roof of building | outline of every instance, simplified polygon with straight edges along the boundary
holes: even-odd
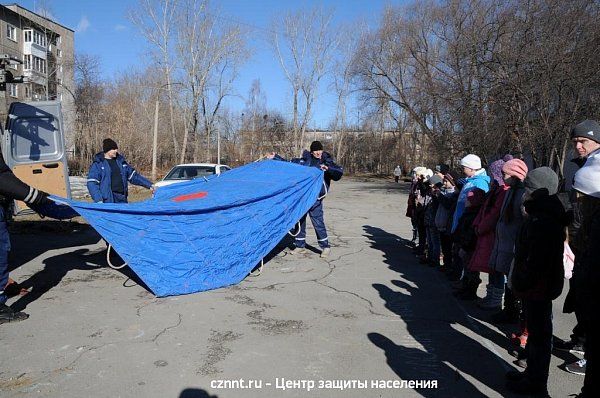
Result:
[[[20,15],[14,8],[24,10],[38,17],[63,28],[72,32],[76,32],[74,30],[59,23],[53,20],[39,14],[21,6],[21,5],[15,3],[11,3],[13,4],[0,5],[0,7],[3,7],[7,9]]]

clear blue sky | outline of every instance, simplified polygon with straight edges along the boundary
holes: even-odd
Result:
[[[236,90],[239,95],[245,97],[254,79],[260,79],[263,91],[266,95],[268,108],[273,108],[285,113],[289,111],[289,89],[276,59],[264,40],[273,16],[304,7],[309,8],[316,5],[322,5],[334,10],[335,24],[343,24],[363,22],[371,25],[377,22],[386,5],[402,3],[402,0],[329,0],[325,1],[307,0],[254,0],[216,0],[212,3],[219,7],[223,16],[255,27],[248,43],[253,50],[253,56],[242,68],[236,84]],[[15,3],[34,11],[44,3],[48,5],[53,16],[60,23],[74,30],[76,51],[99,56],[103,70],[103,78],[110,80],[112,76],[134,69],[144,69],[147,65],[140,65],[139,61],[144,59],[146,44],[126,17],[127,10],[137,6],[137,0],[18,0],[12,1],[2,0],[3,4]],[[335,99],[326,93],[327,81],[320,89],[313,119],[317,126],[326,127],[335,113]],[[228,106],[234,110],[241,110],[243,106],[243,99],[230,99]]]

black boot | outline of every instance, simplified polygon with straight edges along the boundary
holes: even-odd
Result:
[[[511,290],[506,284],[505,288],[504,303],[504,308],[499,312],[491,316],[491,322],[497,324],[510,324],[519,322],[520,305],[519,301],[515,298]]]
[[[3,303],[0,306],[0,324],[21,321],[26,319],[30,316],[28,314],[21,312],[16,312],[10,307]]]
[[[455,297],[460,298],[458,299],[463,300],[472,301],[478,299],[477,292],[478,287],[481,282],[479,278],[475,279],[470,279],[465,281],[464,287],[455,293]]]
[[[515,379],[508,379],[506,385],[508,389],[515,393],[523,395],[528,395],[536,397],[549,397],[547,387],[544,383],[541,383],[533,381],[526,376]]]

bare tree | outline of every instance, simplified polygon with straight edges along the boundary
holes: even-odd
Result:
[[[176,23],[175,18],[179,0],[138,0],[138,8],[129,12],[129,18],[140,30],[142,34],[153,46],[153,59],[163,71],[166,82],[160,85],[167,89],[168,97],[168,104],[170,120],[170,128],[173,145],[173,149],[177,154],[179,151],[179,145],[175,130],[172,78],[175,64],[175,57],[173,53],[173,40]]]
[[[99,145],[99,138],[97,137],[98,125],[102,119],[103,115],[100,111],[104,98],[105,92],[104,86],[100,80],[100,63],[97,57],[86,54],[77,54],[75,58],[75,82],[76,86],[74,94],[76,114],[76,121],[74,142],[75,154],[74,152],[75,169],[82,170],[85,164],[90,162]]]
[[[267,115],[266,102],[266,97],[261,88],[261,84],[259,79],[254,79],[249,90],[246,100],[245,108],[243,112],[243,123],[241,132],[244,136],[245,151],[247,151],[249,155],[249,159],[254,159],[256,153],[261,153],[259,148],[256,147],[258,143],[262,142],[261,138],[262,116]]]
[[[231,93],[232,88],[231,84],[236,75],[238,63],[243,59],[245,46],[241,30],[238,26],[229,25],[220,20],[218,24],[216,11],[210,10],[208,1],[194,0],[185,0],[179,10],[177,21],[179,26],[177,50],[178,56],[181,61],[184,81],[188,91],[188,127],[185,131],[181,155],[181,163],[185,159],[190,132],[196,141],[194,153],[194,158],[198,158],[200,141],[198,135],[199,128],[203,127],[208,147],[216,116],[222,104],[223,98]],[[208,149],[206,157],[210,157]]]
[[[273,30],[272,45],[287,79],[291,86],[292,94],[292,124],[293,140],[296,153],[304,146],[305,131],[312,116],[312,108],[318,91],[319,83],[328,71],[328,67],[337,43],[337,38],[333,33],[332,26],[332,19],[333,13],[316,8],[309,11],[299,11],[295,13],[289,13],[273,22]]]
[[[337,30],[340,32],[337,50],[334,56],[332,67],[332,87],[336,95],[336,113],[331,128],[334,133],[334,143],[335,153],[338,160],[343,159],[345,151],[344,140],[349,127],[348,116],[348,108],[353,91],[354,65],[358,42],[362,31],[354,26],[347,26]]]

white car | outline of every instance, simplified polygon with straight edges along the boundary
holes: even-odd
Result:
[[[154,184],[156,188],[194,179],[221,173],[231,170],[229,166],[220,164],[202,163],[195,163],[191,164],[182,164],[174,166],[161,181]]]

